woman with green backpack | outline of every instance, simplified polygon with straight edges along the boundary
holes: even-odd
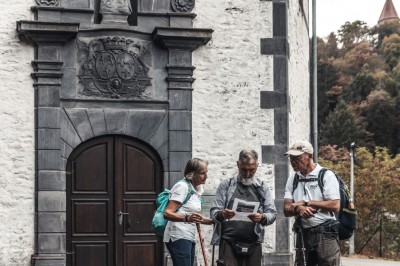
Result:
[[[170,253],[174,266],[190,266],[194,265],[195,247],[196,223],[207,224],[212,224],[212,219],[204,217],[200,214],[201,210],[201,196],[204,190],[202,185],[204,184],[207,178],[208,166],[208,162],[197,158],[193,158],[187,162],[184,172],[184,178],[174,185],[170,192],[170,199],[164,213],[164,217],[168,220],[165,230],[163,239]]]

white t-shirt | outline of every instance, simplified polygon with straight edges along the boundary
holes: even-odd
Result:
[[[317,181],[309,182],[298,182],[298,185],[295,191],[292,194],[293,188],[293,181],[295,174],[292,174],[288,179],[285,190],[285,199],[292,199],[296,202],[306,199],[319,201],[326,200],[331,200],[340,199],[339,184],[336,177],[332,171],[329,170],[325,172],[323,180],[324,181],[323,190],[323,195]],[[323,212],[319,210],[314,217],[307,219],[302,219],[302,224],[303,228],[307,228],[315,226],[320,224],[328,220],[336,220],[335,216],[328,212]],[[299,179],[306,178],[318,178],[319,171],[323,168],[317,164],[316,168],[305,177],[298,171]]]
[[[175,241],[179,239],[184,239],[189,240],[195,242],[196,225],[193,223],[176,222],[168,221],[166,228],[164,233],[163,242],[169,242],[169,240]],[[191,189],[195,192],[186,203],[179,208],[178,213],[185,213],[189,215],[194,212],[199,213],[201,212],[201,196],[204,191],[203,187],[201,185],[197,187],[198,191],[197,192],[190,182]],[[171,190],[170,195],[170,200],[173,200],[182,203],[185,201],[186,197],[190,190],[186,181],[180,181],[175,184]]]

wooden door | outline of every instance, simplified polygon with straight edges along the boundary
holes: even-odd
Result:
[[[80,266],[133,266],[162,265],[163,248],[162,241],[153,234],[151,228],[151,221],[155,208],[156,195],[162,190],[162,169],[160,160],[153,150],[141,142],[121,136],[108,136],[91,140],[81,145],[72,152],[67,164],[67,252],[67,265]]]

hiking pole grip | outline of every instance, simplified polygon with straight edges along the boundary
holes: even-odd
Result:
[[[199,238],[201,246],[203,256],[204,260],[205,266],[208,266],[208,264],[205,251],[204,243],[204,239],[203,239],[200,227],[200,224],[198,223],[196,223],[197,230],[199,235]]]

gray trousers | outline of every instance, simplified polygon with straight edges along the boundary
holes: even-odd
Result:
[[[222,239],[220,240],[219,249],[219,258],[217,261],[217,265],[220,266],[261,266],[262,256],[262,249],[261,244],[258,244],[252,255],[246,256],[244,256],[236,255],[230,245],[226,240]]]
[[[305,257],[308,266],[312,266],[316,265],[321,266],[340,266],[340,248],[337,233],[310,232],[306,230],[303,230],[304,239]],[[295,265],[300,266],[304,265],[303,254],[301,248],[302,242],[300,238],[301,234],[297,232],[296,241],[296,261]]]

